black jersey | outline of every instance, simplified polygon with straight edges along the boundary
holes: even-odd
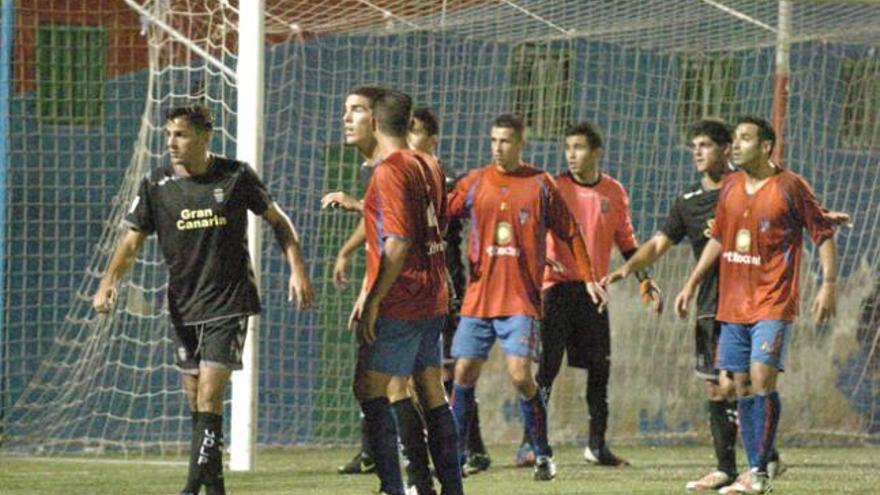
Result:
[[[154,170],[141,182],[139,191],[124,221],[128,227],[146,234],[157,233],[160,247],[169,271],[169,280],[167,294],[170,314],[174,324],[194,324],[231,316],[260,313],[260,301],[247,245],[247,209],[260,216],[273,202],[261,180],[247,164],[215,156],[207,173],[199,176],[187,177],[176,174],[171,164]]]
[[[702,184],[697,183],[676,199],[665,223],[660,230],[664,234],[675,244],[681,243],[684,237],[688,237],[691,243],[695,258],[699,259],[703,250],[711,236],[711,225],[714,221],[714,216],[720,193],[720,189],[712,190],[703,189]],[[718,263],[709,271],[701,282],[697,298],[697,318],[714,317],[716,312],[718,299]]]

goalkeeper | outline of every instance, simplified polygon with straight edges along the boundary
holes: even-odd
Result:
[[[188,479],[180,495],[196,495],[204,485],[208,495],[225,495],[222,471],[222,417],[225,389],[232,371],[242,367],[241,355],[245,337],[247,316],[260,313],[260,301],[247,247],[247,210],[259,215],[270,224],[290,266],[289,297],[301,309],[309,309],[313,300],[313,291],[305,269],[296,232],[289,218],[271,198],[261,180],[247,164],[208,153],[214,123],[210,112],[200,105],[171,109],[166,115],[165,131],[170,163],[154,170],[142,180],[138,194],[123,222],[127,229],[122,235],[93,299],[93,307],[100,313],[110,313],[117,293],[116,285],[135,259],[148,235],[156,233],[163,256],[169,270],[167,297],[169,313],[173,324],[178,364],[183,374],[182,383],[191,408],[193,429]]]
[[[589,442],[584,452],[586,461],[607,466],[623,466],[629,463],[611,452],[605,438],[608,420],[608,383],[610,372],[610,328],[608,315],[586,295],[570,250],[549,232],[547,247],[547,264],[543,284],[544,318],[540,334],[542,349],[536,380],[544,396],[545,401],[549,401],[551,387],[560,369],[563,354],[567,352],[569,366],[587,370],[586,397],[590,420]],[[602,278],[606,273],[613,245],[628,259],[638,248],[631,220],[627,192],[618,181],[601,171],[599,164],[603,150],[601,133],[593,123],[581,122],[568,128],[565,137],[565,155],[569,171],[558,175],[556,179],[560,194],[580,227],[593,268],[596,280]],[[643,298],[654,303],[657,314],[662,310],[660,291],[651,279],[642,273]],[[517,465],[527,465],[531,459],[531,447],[525,439],[517,455]]]

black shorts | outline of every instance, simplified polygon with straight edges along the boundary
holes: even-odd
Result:
[[[198,375],[199,366],[204,366],[237,370],[242,369],[242,354],[247,328],[247,316],[235,316],[192,325],[175,325],[173,335],[176,351],[177,365],[184,374]]]
[[[591,301],[583,282],[561,282],[553,285],[543,293],[543,311],[544,315],[540,333],[542,349],[542,355],[552,355],[552,350],[564,346],[566,350],[568,365],[576,368],[589,369],[596,365],[607,365],[610,358],[610,324],[607,310],[599,314],[597,305]]]
[[[718,350],[721,331],[721,323],[716,321],[713,317],[705,317],[696,319],[695,334],[695,372],[698,377],[709,380],[718,380],[719,374],[717,367]]]

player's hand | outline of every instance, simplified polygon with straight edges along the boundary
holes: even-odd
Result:
[[[306,310],[311,308],[314,301],[314,291],[308,276],[303,270],[294,270],[291,274],[289,279],[288,298],[288,302],[295,302],[298,310]]]
[[[600,284],[606,287],[612,284],[624,279],[629,275],[629,271],[626,268],[626,264],[608,274],[601,280]]]
[[[359,202],[347,194],[341,191],[336,191],[324,195],[321,200],[321,209],[334,208],[341,208],[348,211],[358,211]]]
[[[595,282],[585,282],[587,292],[593,303],[597,305],[597,310],[600,314],[604,312],[608,302],[608,296],[603,286]]]
[[[693,289],[687,283],[680,293],[676,297],[674,303],[675,314],[681,319],[688,317],[688,306],[690,301],[693,297]]]
[[[376,338],[376,331],[375,326],[379,311],[379,303],[373,299],[369,299],[363,304],[363,309],[357,322],[356,330],[356,334],[359,342],[363,343],[372,344]]]
[[[827,211],[823,211],[823,217],[827,220],[831,221],[835,225],[843,225],[851,228],[853,226],[853,222],[851,217],[848,213],[844,212],[836,211],[829,211],[825,210]]]
[[[658,315],[662,314],[663,309],[662,292],[654,280],[649,278],[644,280],[640,284],[640,296],[643,304],[649,304],[653,302],[653,312]]]
[[[348,257],[340,253],[337,257],[334,264],[332,275],[332,280],[336,289],[341,291],[346,289],[348,287],[347,266],[349,259]]]
[[[823,323],[836,315],[836,284],[832,283],[823,283],[819,291],[812,302],[811,311],[813,315],[813,319],[815,324]]]
[[[115,303],[117,296],[117,290],[114,284],[106,283],[102,280],[97,291],[93,297],[93,307],[97,312],[102,314],[109,313]]]
[[[351,330],[355,330],[358,323],[361,317],[365,300],[365,295],[362,291],[359,295],[354,305],[348,320],[348,328]]]

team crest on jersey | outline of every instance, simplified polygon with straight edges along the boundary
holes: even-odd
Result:
[[[222,188],[215,188],[213,191],[213,195],[216,202],[218,203],[222,203],[224,199],[224,192]]]
[[[711,219],[708,219],[706,224],[706,228],[703,232],[704,236],[708,239],[712,237],[711,233],[713,229],[715,223],[715,219],[713,218],[709,218]]]
[[[604,214],[608,213],[610,206],[609,207],[609,202],[607,198],[602,198],[600,202],[600,204],[601,212]]]
[[[518,214],[518,219],[520,224],[523,225],[525,224],[529,217],[529,213],[528,209],[520,209],[519,213]]]

